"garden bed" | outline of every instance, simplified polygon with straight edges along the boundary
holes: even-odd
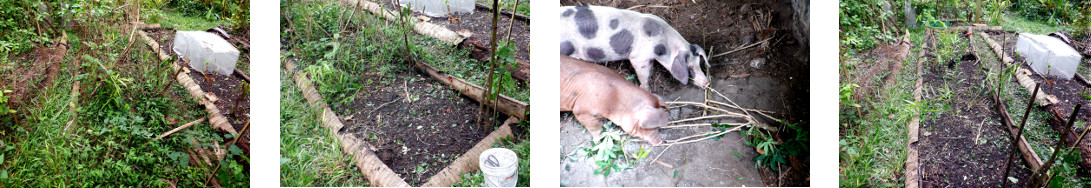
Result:
[[[1081,77],[1086,78],[1088,75],[1086,71],[1087,61],[1081,62],[1081,67],[1074,78],[1067,80],[1055,77],[1044,77],[1037,73],[1032,71],[1030,77],[1036,82],[1042,83],[1041,89],[1044,93],[1052,95],[1057,98],[1057,102],[1040,109],[1047,112],[1050,116],[1048,124],[1055,131],[1054,134],[1058,134],[1062,133],[1068,117],[1072,112],[1076,104],[1084,104],[1081,108],[1079,113],[1076,117],[1077,122],[1087,122],[1091,122],[1091,98],[1091,90],[1086,83],[1080,82]],[[1015,50],[1015,44],[1017,40],[1017,34],[1010,32],[990,32],[995,36],[994,39],[1002,41],[1004,48],[1006,54],[1016,54]],[[1081,152],[1082,159],[1077,161],[1085,169],[1091,167],[1091,140],[1086,138],[1081,140],[1077,147]],[[1077,123],[1067,135],[1063,135],[1066,145],[1072,145],[1081,132],[1088,125],[1082,125]],[[1030,71],[1030,67],[1026,63],[1025,57],[1017,56],[1011,56],[1016,64]],[[1049,144],[1046,145],[1054,145],[1056,142],[1054,138],[1044,139],[1035,141]],[[1088,39],[1076,38],[1075,41],[1085,41]]]
[[[175,58],[172,63],[186,67],[183,73],[190,77],[206,94],[214,97],[208,97],[235,131],[243,131],[244,126],[250,121],[250,110],[249,81],[244,75],[246,71],[225,76],[214,74],[204,74],[198,71],[189,68],[184,59],[179,58]],[[171,56],[177,57],[177,55],[172,49],[176,30],[172,28],[154,28],[145,30],[160,46],[160,51]],[[250,54],[248,50],[240,50],[239,60],[237,63],[237,69],[249,67],[249,60]],[[249,130],[240,134],[241,137],[237,143],[248,156],[249,152]],[[248,41],[249,32],[229,32],[233,38],[244,41]],[[239,43],[233,43],[233,45],[239,45]]]
[[[396,75],[403,84],[392,81],[388,83],[377,82],[365,86],[367,93],[359,93],[353,102],[334,111],[344,111],[344,116],[334,115],[338,121],[344,120],[344,128],[335,128],[339,137],[349,136],[363,144],[369,154],[362,154],[377,157],[383,167],[390,169],[410,185],[420,185],[433,182],[432,178],[439,177],[437,173],[453,166],[459,166],[442,176],[446,180],[457,180],[458,171],[476,169],[461,167],[477,161],[464,159],[462,155],[476,156],[484,149],[478,149],[483,142],[486,146],[498,140],[485,139],[491,137],[503,137],[512,133],[502,116],[487,117],[492,125],[479,125],[476,118],[480,111],[476,102],[463,96],[444,85],[417,72],[403,72]],[[493,129],[499,127],[505,132],[498,134]],[[373,166],[361,166],[357,164],[359,168],[376,168]],[[294,63],[285,68],[295,68]],[[416,80],[411,86],[409,80]],[[524,135],[526,130],[520,130]],[[442,185],[447,183],[433,184]]]
[[[353,102],[347,105],[333,108],[334,112],[344,117],[346,127],[343,132],[350,133],[368,142],[382,161],[412,185],[419,185],[477,143],[502,123],[506,116],[490,116],[489,124],[480,124],[477,117],[482,113],[477,102],[462,95],[440,82],[418,72],[400,72],[396,74],[397,79],[386,82],[360,83],[364,91],[354,96]]]
[[[920,140],[917,144],[920,152],[921,186],[926,187],[998,185],[1007,180],[1003,177],[1005,164],[1012,146],[1009,135],[1005,129],[991,93],[996,85],[985,81],[989,73],[980,61],[958,59],[957,62],[925,62],[923,98],[937,112],[927,112],[923,114],[920,126]],[[1012,162],[1012,172],[1009,176],[1025,181],[1030,172],[1020,157]],[[959,55],[969,51],[968,47],[955,50]]]

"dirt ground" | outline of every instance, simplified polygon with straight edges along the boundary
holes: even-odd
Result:
[[[703,68],[710,76],[710,87],[723,93],[743,107],[780,112],[780,117],[792,122],[806,122],[809,118],[809,51],[792,37],[790,22],[792,15],[791,2],[741,1],[737,2],[679,1],[662,0],[656,1],[574,1],[563,0],[560,5],[594,5],[626,8],[641,5],[648,5],[635,11],[654,14],[661,17],[691,43],[701,46],[710,56],[768,39],[770,43],[768,48],[754,47],[710,59],[711,68]],[[757,155],[752,148],[739,141],[739,133],[728,133],[724,139],[719,141],[707,141],[675,146],[659,159],[680,169],[677,176],[658,164],[642,164],[631,170],[619,172],[604,181],[601,175],[590,175],[594,167],[593,163],[577,157],[562,160],[562,183],[567,182],[570,186],[764,186],[761,175],[751,159]],[[653,68],[650,85],[651,91],[667,101],[704,101],[704,90],[692,85],[682,85],[671,77],[666,69],[658,65]],[[577,126],[569,126],[574,123],[570,118],[563,121],[561,138],[562,152],[570,151],[590,139],[590,135]],[[668,140],[680,138],[699,131],[707,131],[700,128],[686,130],[660,130],[661,136]],[[627,77],[633,75],[633,69],[626,60],[605,64]],[[699,115],[690,110],[675,110],[671,112],[672,119]],[[803,174],[796,173],[798,179],[785,181],[792,185],[806,185]],[[808,173],[809,156],[799,156],[803,165],[796,168]],[[666,147],[657,147],[652,150],[652,155],[657,155]],[[777,177],[776,173],[766,172],[765,177]],[[776,179],[769,179],[764,183],[775,184]],[[754,60],[764,62],[751,65]],[[775,123],[763,118],[764,123]],[[573,162],[568,159],[582,159]]]
[[[39,88],[43,88],[48,87],[56,76],[60,68],[63,59],[67,53],[67,45],[63,44],[54,44],[52,45],[40,46],[31,53],[26,53],[17,57],[13,58],[16,64],[8,64],[12,67],[0,67],[4,74],[2,80],[5,80],[3,88],[14,91],[7,95],[13,107],[24,106],[24,101],[28,101],[38,94]]]
[[[667,149],[665,146],[651,147],[649,159],[641,161],[632,169],[614,173],[605,179],[600,175],[593,175],[594,161],[584,159],[583,154],[568,155],[571,151],[590,146],[591,135],[568,114],[562,114],[561,147],[562,145],[561,178],[562,186],[721,186],[766,186],[762,182],[762,178],[752,159],[758,155],[753,147],[747,146],[739,133],[729,133],[719,141],[708,140],[699,142],[673,146],[657,160],[673,165],[673,169],[649,161]],[[780,83],[769,77],[760,78],[725,80],[712,83],[711,87],[728,88],[721,91],[745,108],[753,108],[769,107],[764,109],[776,112],[784,110],[781,101],[787,100],[787,88],[779,87]],[[680,92],[669,93],[657,92],[663,99],[685,101],[696,101],[703,100],[703,91],[696,89],[686,89]],[[702,128],[674,129],[660,129],[660,136],[666,140],[675,139],[713,130],[707,126]],[[670,111],[671,119],[694,116],[701,112],[684,108]],[[626,153],[635,153],[639,147],[635,142],[625,146]]]
[[[506,116],[497,116],[491,125],[478,126],[478,117],[480,113],[477,102],[463,96],[456,91],[424,74],[413,71],[398,73],[395,81],[377,81],[370,83],[361,83],[362,91],[356,94],[352,103],[344,106],[334,105],[334,111],[346,120],[346,126],[341,132],[349,132],[365,140],[384,163],[412,185],[419,185],[427,181],[432,175],[446,167],[453,160],[471,148],[480,140],[485,137],[505,120]]]
[[[856,65],[855,71],[852,75],[857,77],[853,78],[860,87],[857,90],[854,97],[858,100],[866,100],[870,97],[874,96],[875,92],[886,86],[895,83],[896,73],[900,72],[905,60],[909,54],[912,47],[908,38],[903,38],[905,42],[890,43],[881,45],[859,57],[867,58],[860,62],[867,62]],[[842,79],[847,79],[848,74],[842,74]]]
[[[986,77],[986,71],[979,61],[962,61],[957,63],[939,63],[926,66],[924,76],[923,99],[936,102],[932,105],[946,105],[944,112],[937,114],[924,114],[920,126],[921,134],[919,143],[922,185],[926,187],[948,187],[997,186],[1008,180],[1003,177],[1006,160],[1011,149],[1010,140],[1002,122],[1003,120],[996,108],[996,103],[988,91],[993,91],[981,84]],[[1013,160],[1013,166],[1010,176],[1026,181],[1030,173],[1021,157],[1017,155]],[[950,97],[948,101],[941,100],[945,95]],[[950,89],[950,94],[946,93],[944,88]]]

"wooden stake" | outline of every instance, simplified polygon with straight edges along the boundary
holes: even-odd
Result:
[[[1026,121],[1032,108],[1034,104],[1034,100],[1036,97],[1041,85],[1041,82],[1035,84],[1034,92],[1032,92],[1032,97],[1028,100],[1026,109],[1021,121],[1018,129],[1015,135],[1012,139],[1012,148],[1009,153],[1009,157],[1005,163],[1005,171],[1004,175],[1001,180],[1004,182],[1002,187],[1008,187],[1008,182],[1007,178],[1010,172],[1012,157],[1013,159],[1016,148],[1018,148],[1018,140],[1022,135],[1022,130],[1024,129]],[[996,102],[1002,102],[1001,100]]]
[[[1077,103],[1070,116],[1068,119],[1066,127],[1063,132],[1060,136],[1061,138],[1055,146],[1050,158],[1046,161],[1042,168],[1036,170],[1030,177],[1032,180],[1033,187],[1040,187],[1045,184],[1048,179],[1046,176],[1042,176],[1043,174],[1047,174],[1059,153],[1061,153],[1061,148],[1064,144],[1064,136],[1068,135],[1071,129],[1074,124],[1076,116],[1079,112],[1082,104]],[[1077,143],[1079,143],[1077,139]]]

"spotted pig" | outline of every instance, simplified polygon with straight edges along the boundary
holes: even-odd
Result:
[[[649,89],[648,81],[652,68],[651,60],[655,60],[671,72],[672,76],[684,85],[692,78],[694,84],[701,88],[706,88],[709,83],[701,69],[700,62],[701,58],[707,59],[707,55],[701,47],[689,43],[674,29],[658,16],[618,8],[595,6],[570,6],[561,8],[560,17],[560,54],[592,62],[602,62],[624,60],[629,60],[635,70],[642,88]]]

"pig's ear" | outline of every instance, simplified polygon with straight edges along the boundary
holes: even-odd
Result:
[[[705,64],[707,67],[711,67],[709,63],[709,60],[705,51],[699,46],[695,44],[691,44],[691,51],[696,55],[700,57],[704,60]]]
[[[667,125],[669,118],[668,114],[662,110],[655,108],[646,108],[640,113],[643,117],[640,122],[640,127],[647,129],[653,129],[661,127]]]
[[[684,85],[688,84],[688,80],[689,80],[691,76],[687,65],[686,67],[689,54],[687,53],[676,53],[676,55],[672,58],[669,69],[674,78],[676,79]]]
[[[656,108],[661,108],[666,109],[668,108],[663,99],[659,96],[655,94],[652,95],[656,97],[657,104]]]

